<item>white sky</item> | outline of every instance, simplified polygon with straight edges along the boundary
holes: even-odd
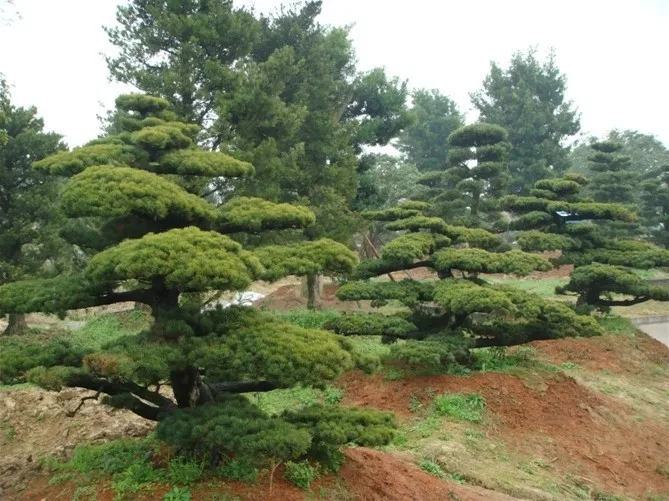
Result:
[[[468,93],[479,88],[492,59],[505,64],[514,51],[536,45],[543,51],[554,46],[559,67],[568,77],[568,96],[581,110],[583,132],[600,135],[612,128],[628,128],[655,135],[669,146],[669,68],[666,51],[669,47],[669,0],[411,0],[325,0],[322,21],[328,24],[355,24],[352,32],[361,70],[383,65],[390,74],[409,79],[411,87],[436,88],[455,99],[463,111],[471,111]],[[101,26],[113,23],[117,0],[14,0],[23,18],[8,26],[0,25],[0,70],[13,87],[12,91],[16,104],[37,106],[48,128],[64,135],[72,147],[95,137],[98,130],[97,114],[102,112],[101,103],[109,107],[123,88],[107,81],[107,69],[101,54],[111,51]],[[279,6],[280,0],[238,1],[264,11]]]

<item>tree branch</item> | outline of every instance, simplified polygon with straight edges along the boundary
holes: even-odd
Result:
[[[246,381],[242,382],[226,382],[207,384],[214,394],[228,393],[266,392],[274,390],[278,388],[275,384],[267,381]]]
[[[645,296],[641,296],[643,297],[639,297],[629,300],[610,300],[598,299],[597,304],[603,306],[611,307],[620,306],[624,307],[625,306],[630,306],[642,303],[650,300],[653,298]]]

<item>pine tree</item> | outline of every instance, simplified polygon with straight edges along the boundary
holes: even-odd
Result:
[[[58,313],[70,309],[133,301],[149,306],[154,320],[149,331],[108,344],[98,352],[70,354],[28,371],[27,379],[45,388],[80,387],[103,393],[106,403],[159,422],[157,434],[176,447],[213,458],[226,454],[262,455],[275,461],[310,454],[330,454],[341,442],[382,443],[390,439],[392,422],[389,416],[312,406],[302,412],[273,417],[265,414],[239,394],[302,385],[323,385],[360,361],[346,340],[325,332],[299,328],[240,306],[200,313],[201,304],[183,299],[206,291],[243,291],[256,279],[274,280],[287,275],[340,274],[352,270],[356,256],[343,245],[326,239],[246,250],[233,237],[243,233],[254,234],[314,224],[314,214],[305,207],[274,203],[254,198],[233,198],[217,206],[189,191],[194,185],[198,192],[203,180],[254,175],[253,166],[222,153],[201,150],[193,143],[199,127],[179,121],[166,100],[143,95],[119,96],[116,106],[124,112],[123,132],[47,158],[34,164],[39,171],[71,177],[62,194],[62,208],[70,218],[97,218],[103,222],[85,229],[96,232],[105,247],[91,257],[83,272],[49,279],[18,282],[0,287],[0,312],[35,312]],[[169,385],[173,398],[156,390]],[[47,346],[45,351],[63,348]]]
[[[641,199],[640,214],[644,219],[644,224],[649,232],[650,238],[653,242],[669,250],[669,165],[664,165],[647,173],[642,177],[641,190]]]
[[[506,159],[510,146],[507,133],[502,127],[490,124],[476,123],[458,129],[449,135],[448,140],[449,152],[443,169],[431,171],[423,176],[418,182],[428,188],[421,194],[420,199],[430,202],[436,215],[465,226],[491,228],[500,216],[496,201],[504,192],[508,182]]]
[[[540,256],[515,250],[505,251],[505,243],[501,237],[482,229],[450,225],[441,218],[427,216],[430,210],[429,203],[410,201],[390,209],[363,213],[370,219],[386,221],[386,230],[404,232],[382,248],[380,258],[362,262],[355,270],[356,280],[343,285],[336,294],[343,300],[372,300],[372,306],[383,306],[390,300],[399,301],[408,311],[388,316],[378,313],[344,315],[327,326],[335,332],[346,335],[382,335],[388,343],[403,338],[407,343],[393,344],[391,349],[393,357],[420,368],[442,370],[447,367],[472,364],[471,348],[515,345],[538,339],[596,335],[600,333],[600,328],[592,317],[578,315],[566,304],[541,298],[512,287],[491,284],[478,275],[482,273],[504,273],[522,276],[538,270],[544,271],[553,268],[548,260]],[[439,281],[422,281],[411,279],[384,281],[372,279],[385,274],[424,267],[437,271]]]
[[[60,265],[64,264],[59,254],[63,249],[63,242],[59,235],[60,215],[55,204],[59,185],[55,180],[33,170],[30,164],[63,148],[60,135],[44,132],[44,122],[38,117],[35,108],[23,108],[12,105],[7,86],[0,80],[0,127],[3,133],[0,139],[0,285],[27,278],[57,273]],[[29,329],[22,314],[10,314],[5,334],[19,334]]]
[[[528,197],[510,196],[501,199],[501,205],[516,216],[511,223],[511,229],[521,231],[517,238],[517,242],[522,250],[530,252],[562,250],[562,256],[555,260],[556,264],[573,264],[575,268],[568,283],[556,291],[562,294],[578,294],[578,303],[605,310],[613,306],[627,306],[651,300],[669,300],[669,289],[651,285],[633,272],[633,268],[646,269],[669,265],[669,252],[646,242],[613,237],[603,229],[601,223],[619,222],[633,225],[637,216],[623,204],[595,202],[581,199],[579,192],[588,182],[586,178],[578,174],[569,174],[561,179],[549,179],[538,181]],[[613,295],[633,296],[631,299],[616,299]]]
[[[509,156],[509,170],[511,177],[510,192],[518,194],[527,194],[535,182],[547,177],[562,176],[569,167],[569,147],[564,144],[565,140],[579,132],[580,126],[579,114],[566,98],[567,79],[556,65],[555,56],[552,52],[544,63],[538,60],[535,48],[523,53],[515,53],[506,69],[493,62],[481,90],[471,94],[472,103],[479,112],[481,121],[500,125],[508,131],[512,149]]]

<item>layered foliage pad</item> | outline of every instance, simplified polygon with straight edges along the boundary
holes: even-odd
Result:
[[[459,128],[448,136],[448,155],[445,163],[439,171],[430,170],[419,182],[427,187],[420,196],[434,205],[432,212],[448,220],[469,226],[483,226],[492,227],[500,215],[494,199],[502,194],[508,182],[507,166],[504,161],[511,147],[506,130],[497,125],[478,123]]]
[[[633,280],[631,271],[623,272],[621,267],[647,269],[669,265],[669,252],[647,242],[627,239],[628,230],[636,220],[636,216],[625,204],[587,201],[581,199],[579,191],[589,183],[582,175],[570,174],[561,179],[539,180],[534,186],[530,197],[508,196],[501,200],[502,206],[514,214],[509,228],[522,231],[517,237],[517,243],[524,251],[561,251],[561,256],[552,260],[557,264],[573,264],[576,268],[573,277],[573,288],[566,288],[561,292],[578,292],[581,303],[603,308],[613,305],[633,304],[651,299],[663,300],[664,294],[651,287],[653,293]],[[592,145],[596,154],[592,157],[593,171],[624,173],[630,160],[617,153],[621,147],[617,142],[603,142]],[[602,196],[598,199],[630,202],[629,197],[623,195],[629,190],[620,190],[617,196]],[[633,299],[618,300],[611,298],[612,294],[633,295]],[[604,186],[599,179],[595,186],[595,193]],[[623,182],[621,177],[614,184]]]
[[[229,395],[302,385],[322,386],[363,360],[352,352],[350,341],[326,331],[304,329],[241,307],[200,312],[199,292],[244,290],[256,279],[275,280],[287,275],[351,273],[357,259],[353,251],[331,240],[316,240],[247,250],[239,243],[244,235],[273,230],[296,230],[315,224],[315,215],[306,207],[274,203],[257,198],[233,198],[218,206],[204,196],[213,178],[248,176],[255,172],[251,165],[221,153],[198,150],[194,141],[199,128],[177,120],[164,99],[141,95],[129,95],[118,98],[119,133],[37,162],[38,170],[72,177],[63,189],[62,206],[79,234],[98,241],[97,250],[80,273],[46,280],[21,281],[0,288],[0,313],[48,312],[60,314],[70,309],[133,301],[149,305],[155,320],[149,331],[119,339],[98,350],[78,351],[70,346],[53,347],[53,356],[37,357],[30,351],[16,354],[40,366],[20,365],[29,380],[53,391],[69,385],[103,392],[107,404],[130,410],[148,419],[167,420],[165,435],[172,444],[204,452],[223,451],[282,459],[289,459],[351,441],[367,444],[386,443],[392,435],[392,422],[386,417],[363,411],[313,409],[300,416],[267,416],[243,398]],[[177,429],[195,419],[200,430],[187,429],[196,442],[188,442]],[[147,388],[171,385],[173,398]],[[219,445],[216,436],[226,437]],[[186,302],[181,294],[190,293]],[[179,409],[194,409],[190,414]]]
[[[424,215],[431,209],[427,205],[410,202],[395,209],[366,213],[367,217],[384,221],[400,218],[387,224],[390,228],[408,230],[382,248],[380,258],[361,262],[353,275],[358,279],[342,285],[336,293],[341,300],[371,301],[372,306],[385,306],[392,300],[407,308],[408,312],[386,315],[380,313],[344,315],[327,323],[324,327],[345,335],[381,335],[386,342],[406,340],[391,347],[391,357],[422,370],[440,370],[453,365],[470,365],[473,361],[470,350],[482,346],[508,346],[540,339],[551,339],[570,336],[585,336],[601,334],[601,330],[594,319],[580,315],[565,304],[547,301],[538,296],[512,288],[491,285],[477,275],[481,273],[501,273],[522,276],[537,271],[546,271],[552,268],[550,261],[540,256],[506,248],[499,237],[483,229],[452,226],[439,218]],[[439,280],[372,280],[382,274],[427,266],[435,271]]]
[[[570,281],[565,285],[556,289],[559,294],[577,294],[581,303],[595,306],[601,309],[606,309],[612,306],[627,306],[650,300],[669,301],[669,288],[651,284],[637,275],[629,268],[607,264],[593,263],[576,268],[570,277]],[[634,297],[632,299],[613,299],[612,294]]]

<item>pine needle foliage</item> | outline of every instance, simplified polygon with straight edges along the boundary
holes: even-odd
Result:
[[[620,145],[611,141],[593,144],[595,153],[591,158],[594,170],[599,173],[594,182],[595,202],[579,194],[589,181],[579,174],[569,174],[561,179],[539,180],[534,186],[529,197],[508,196],[501,199],[501,205],[512,213],[511,229],[520,231],[516,240],[521,249],[531,252],[544,251],[561,251],[561,257],[554,259],[555,264],[572,264],[576,267],[568,284],[557,289],[558,294],[574,294],[578,296],[578,304],[606,310],[613,306],[628,306],[651,300],[666,301],[669,294],[667,287],[654,286],[639,278],[631,269],[647,269],[669,265],[669,252],[648,242],[626,238],[629,228],[636,226],[637,216],[630,210],[631,190],[624,182],[630,178],[626,170],[629,159],[618,153]],[[602,176],[610,176],[606,184]],[[610,203],[596,200],[616,200]]]
[[[204,311],[193,298],[206,291],[241,291],[258,279],[275,280],[290,274],[348,274],[356,263],[355,254],[344,245],[326,239],[247,250],[239,242],[244,234],[297,229],[314,224],[315,216],[308,208],[253,198],[230,199],[218,207],[205,196],[210,179],[252,176],[254,167],[222,153],[199,150],[195,143],[198,127],[178,121],[166,100],[146,95],[124,95],[117,99],[121,131],[68,152],[61,152],[36,163],[35,168],[51,174],[71,177],[63,189],[62,207],[75,224],[72,233],[107,235],[98,239],[99,247],[81,273],[42,280],[20,281],[0,287],[0,314],[38,311],[62,314],[65,310],[131,301],[148,305],[154,318],[151,329],[111,341],[98,349],[79,350],[65,342],[49,347],[49,353],[41,354],[17,346],[13,353],[18,362],[6,377],[17,377],[21,371],[28,380],[52,391],[71,386],[102,392],[105,403],[160,422],[157,435],[184,453],[220,460],[223,454],[246,456],[273,464],[313,453],[333,457],[339,445],[351,442],[376,445],[390,441],[395,426],[391,417],[371,411],[336,409],[316,407],[283,416],[268,416],[241,394],[303,385],[322,387],[361,360],[346,338],[326,331],[299,327],[242,306]],[[157,391],[167,385],[172,392]]]
[[[358,265],[353,275],[356,279],[341,286],[336,294],[340,300],[369,300],[373,306],[383,306],[392,300],[401,303],[408,311],[389,315],[379,313],[345,314],[331,320],[323,326],[343,335],[380,335],[384,341],[391,344],[390,357],[411,367],[432,372],[463,366],[471,366],[474,362],[471,349],[476,347],[516,345],[539,339],[552,339],[570,336],[591,336],[601,334],[601,329],[593,318],[578,314],[566,304],[547,301],[537,295],[514,288],[488,284],[479,274],[486,273],[500,273],[524,276],[536,271],[552,270],[551,261],[539,255],[509,249],[501,237],[484,229],[450,225],[441,218],[425,215],[431,211],[430,205],[410,202],[397,210],[367,212],[366,216],[386,223],[386,229],[405,231],[382,248],[380,258],[365,261]],[[416,268],[430,268],[436,272],[438,280],[377,280],[382,275]]]

